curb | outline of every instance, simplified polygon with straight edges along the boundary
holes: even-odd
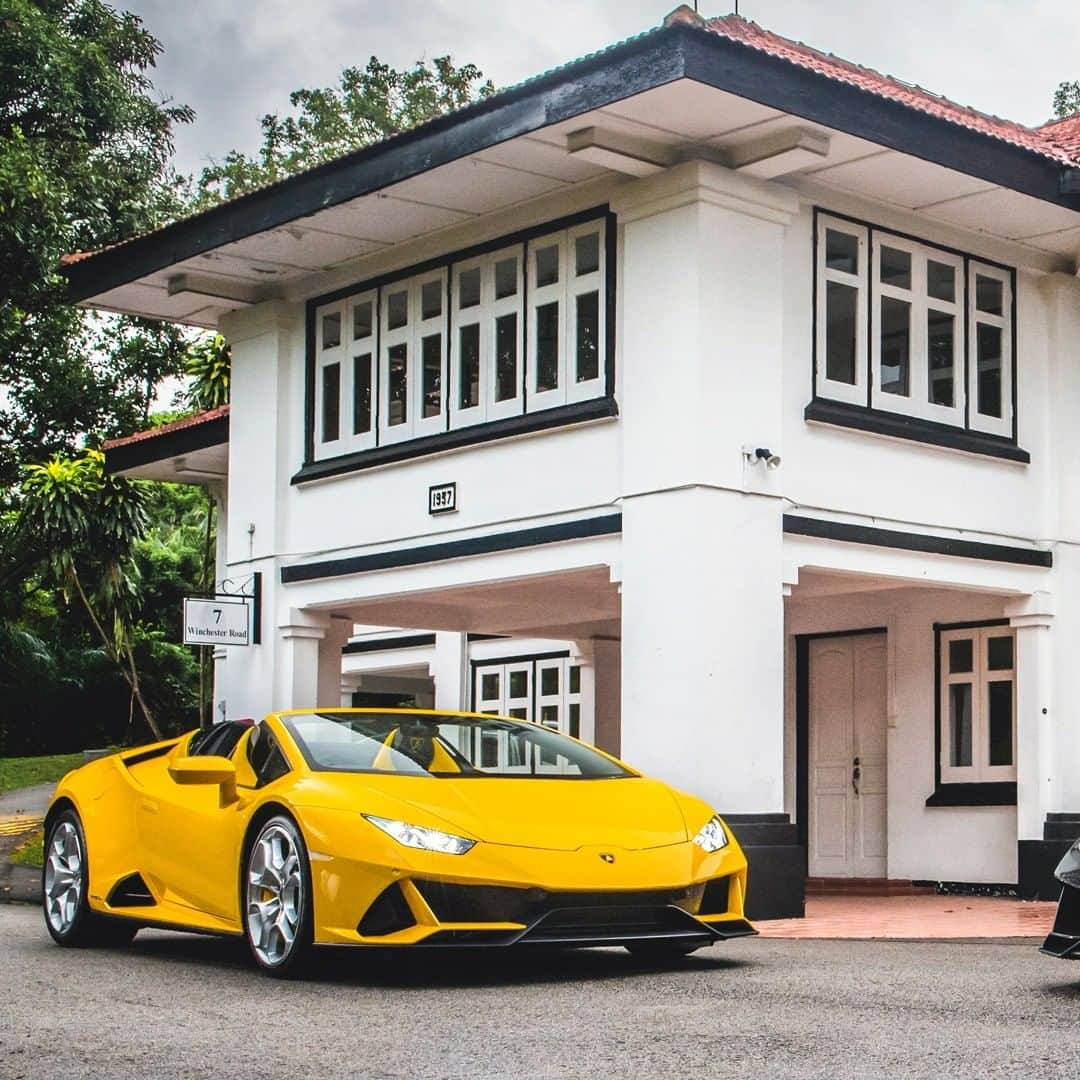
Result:
[[[0,903],[28,903],[40,906],[41,868],[13,864],[5,861],[0,861]]]

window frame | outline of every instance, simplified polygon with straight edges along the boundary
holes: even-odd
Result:
[[[805,408],[804,419],[1005,459],[1027,464],[1031,456],[1018,446],[1017,313],[1017,272],[1015,268],[818,206],[814,208],[813,241],[813,361],[812,398]],[[825,378],[826,284],[830,279],[853,285],[852,276],[825,267],[827,229],[831,228],[866,240],[868,257],[861,260],[867,279],[861,284],[857,315],[857,387]],[[880,388],[880,311],[882,294],[918,302],[912,313],[912,384],[907,397],[884,393]],[[1003,418],[975,414],[975,321],[991,322],[1002,329],[1003,365],[1002,378]],[[933,405],[928,398],[929,360],[927,314],[932,308],[954,314],[955,402],[953,407]],[[901,297],[891,286],[881,286],[878,270],[882,245],[913,252],[913,291]],[[972,292],[976,268],[1004,283],[1003,313],[999,318],[980,312],[976,321]],[[928,297],[924,272],[930,259],[958,267],[956,303]],[[914,281],[917,259],[920,281]]]
[[[926,801],[926,806],[1016,805],[1018,751],[1017,712],[1018,657],[1016,631],[1006,619],[934,625],[934,668],[935,680],[934,741],[935,791]],[[989,714],[985,705],[986,687],[990,682],[1006,681],[1000,677],[1005,675],[1012,684],[1012,765],[994,766],[989,764],[988,726]],[[970,681],[973,686],[972,745],[972,766],[952,766],[948,764],[948,688],[952,683]],[[947,654],[949,642],[964,639],[973,640],[973,672],[950,677]],[[993,671],[988,668],[986,642],[995,637],[1009,637],[1012,641],[1012,668]]]
[[[617,223],[608,206],[602,205],[342,288],[307,301],[305,439],[304,462],[292,479],[293,484],[483,442],[570,424],[617,417],[615,398],[615,312]],[[599,267],[570,297],[596,289],[599,294],[598,375],[567,393],[566,368],[570,329],[565,294],[560,305],[561,382],[556,394],[531,394],[532,365],[529,352],[529,278],[527,267],[533,241],[557,234],[572,238],[597,229],[600,233]],[[453,284],[464,263],[485,265],[492,305],[484,311],[481,332],[481,404],[477,409],[459,410],[457,295]],[[421,341],[431,330],[416,326],[413,314],[419,310],[421,274],[425,280],[441,272],[445,283],[442,334],[442,408],[438,417],[421,417]],[[356,302],[373,295],[377,302],[372,431],[348,438],[352,422],[353,364],[350,315]],[[319,439],[322,414],[322,369],[335,358],[320,355],[321,316],[340,304],[342,323],[339,438],[329,443]],[[496,403],[495,319],[510,311],[517,313],[518,395]],[[406,374],[409,415],[403,424],[389,425],[388,349],[407,342]],[[517,297],[494,301],[495,264],[515,251],[519,257]],[[388,331],[388,294],[402,285],[409,286],[409,327]],[[567,274],[563,268],[560,285],[565,291]]]

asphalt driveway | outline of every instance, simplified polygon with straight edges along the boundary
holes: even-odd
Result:
[[[490,1077],[853,1077],[1074,1077],[1077,1073],[1075,1039],[1080,1008],[1080,966],[1041,957],[1032,942],[966,943],[742,940],[664,970],[644,970],[618,949],[564,954],[377,955],[345,950],[324,955],[315,976],[300,983],[276,983],[252,971],[236,942],[144,931],[128,951],[95,952],[61,951],[46,937],[39,908],[0,906],[0,969],[5,985],[0,1020],[0,1077]]]

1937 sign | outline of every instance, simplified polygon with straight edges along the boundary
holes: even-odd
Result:
[[[428,497],[429,501],[428,510],[429,514],[434,515],[453,512],[457,510],[456,501],[456,482],[430,486]]]
[[[222,646],[248,646],[250,642],[250,605],[245,599],[216,597],[212,598],[185,598],[183,614],[183,644]]]

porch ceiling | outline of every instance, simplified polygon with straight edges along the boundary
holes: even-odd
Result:
[[[363,278],[365,257],[603,178],[625,181],[636,161],[638,176],[688,158],[701,157],[798,186],[804,176],[825,187],[927,214],[944,224],[1024,244],[1046,267],[1070,269],[1080,255],[1080,210],[1057,192],[1057,165],[1021,148],[923,114],[891,116],[897,107],[803,71],[770,78],[762,60],[713,35],[668,27],[498,95],[483,104],[134,241],[73,261],[67,268],[74,298],[90,306],[212,328],[226,311],[276,297],[302,299],[320,292],[325,273],[344,270]],[[569,136],[594,128],[596,153]]]
[[[465,632],[559,639],[585,639],[593,637],[618,637],[620,632],[620,596],[606,568],[591,569],[439,590],[426,593],[386,597],[331,607],[331,614],[359,622]]]

